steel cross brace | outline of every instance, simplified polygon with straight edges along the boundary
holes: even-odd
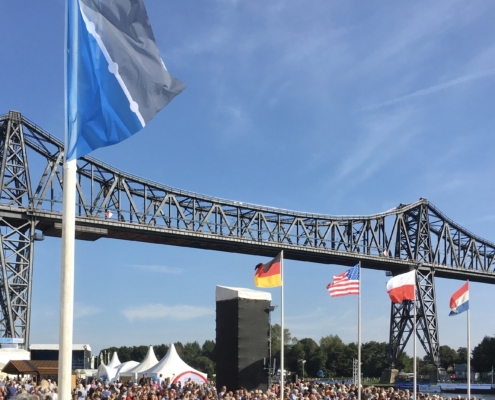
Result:
[[[417,273],[416,290],[416,323],[417,337],[422,345],[431,364],[440,367],[438,329],[435,300],[434,279],[434,271],[424,271],[418,269]],[[414,331],[414,301],[405,301],[401,303],[392,303],[391,308],[391,318],[389,342],[390,358],[390,363],[393,368],[398,365],[399,359]]]

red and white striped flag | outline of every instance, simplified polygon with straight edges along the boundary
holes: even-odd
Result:
[[[342,273],[333,277],[333,282],[326,286],[329,292],[331,297],[336,297],[350,295],[359,295],[359,280],[360,276],[359,265],[358,263],[357,265]]]

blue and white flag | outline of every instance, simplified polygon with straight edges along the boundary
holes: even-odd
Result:
[[[67,41],[67,78],[68,136],[66,146],[66,159],[70,160],[79,158],[98,148],[108,146],[122,141],[139,131],[164,107],[185,88],[184,84],[169,74],[159,54],[143,0],[69,0],[68,36]]]
[[[450,305],[451,311],[449,316],[454,316],[465,311],[469,310],[469,287],[467,281],[460,289],[453,294],[450,300]]]

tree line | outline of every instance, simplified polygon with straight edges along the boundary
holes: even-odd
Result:
[[[285,368],[292,373],[302,377],[304,359],[304,376],[309,377],[316,377],[319,370],[323,371],[325,377],[352,377],[353,367],[352,360],[358,357],[357,343],[351,342],[346,345],[338,335],[329,335],[321,338],[318,343],[310,338],[299,339],[292,337],[288,329],[285,329],[284,342]],[[174,343],[178,354],[190,366],[208,374],[210,380],[215,372],[216,358],[214,341],[206,340],[201,347],[197,341],[184,343],[178,342]],[[370,341],[362,344],[361,351],[362,371],[363,377],[379,377],[384,369],[389,368],[389,345],[385,342]],[[495,363],[495,337],[486,336],[472,351],[471,364],[474,369],[479,372],[489,372]],[[440,347],[441,366],[451,372],[456,365],[467,363],[467,347],[461,347],[455,350],[445,345]],[[150,346],[136,346],[130,347],[124,346],[119,348],[113,347],[100,351],[100,355],[117,353],[121,362],[134,360],[139,362],[143,360]],[[280,324],[276,324],[271,327],[271,359],[275,358],[279,366],[280,354],[281,330]],[[395,367],[401,371],[412,372],[413,368],[413,359],[403,351],[400,357],[398,363]],[[419,374],[427,375],[434,367],[426,357],[422,360],[418,358],[417,362]],[[169,347],[164,344],[153,346],[156,357],[160,360],[166,353]]]

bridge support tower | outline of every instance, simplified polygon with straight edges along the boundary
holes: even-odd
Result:
[[[438,327],[435,298],[434,281],[434,271],[430,271],[418,269],[417,273],[416,290],[416,312],[417,320],[416,324],[417,338],[425,351],[430,364],[436,365],[437,369],[440,365]],[[389,343],[389,353],[391,368],[383,372],[381,380],[385,383],[391,383],[395,381],[395,377],[399,371],[396,369],[400,364],[400,358],[409,340],[414,332],[414,301],[405,301],[401,303],[392,303],[391,308],[391,317]]]
[[[20,113],[10,110],[8,123],[0,126],[0,158],[1,162],[0,179],[0,207],[2,211],[0,219],[0,338],[24,339],[24,344],[20,346],[27,348],[29,343],[31,299],[31,288],[33,268],[34,241],[42,237],[35,234],[36,221],[25,212],[20,219],[17,213],[9,214],[9,207],[29,209],[29,203],[31,196],[31,189],[29,171]]]

